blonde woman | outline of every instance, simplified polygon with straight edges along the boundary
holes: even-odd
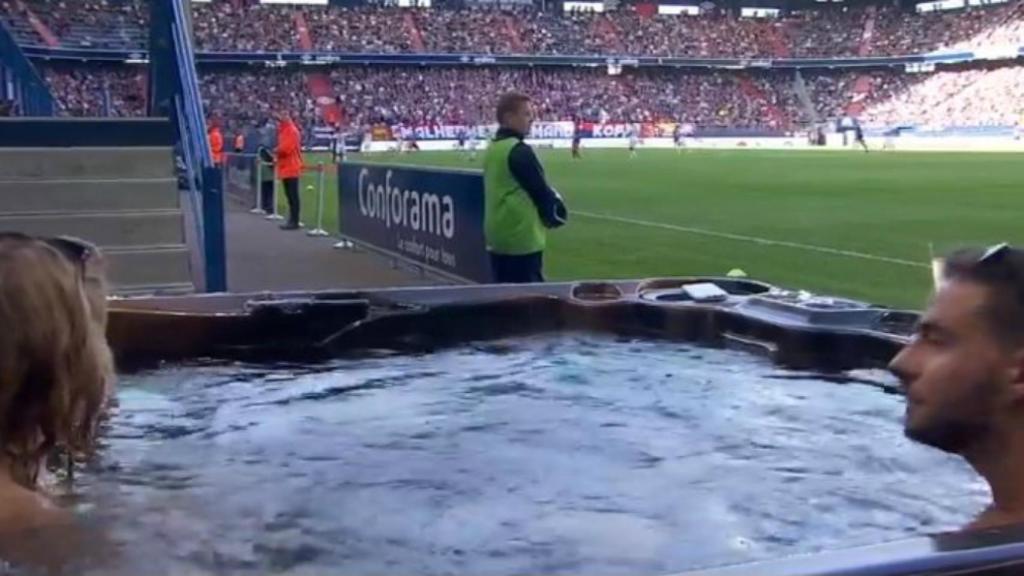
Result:
[[[97,425],[113,381],[112,361],[103,331],[105,323],[105,290],[101,269],[97,268],[98,254],[92,246],[70,239],[35,239],[20,234],[0,233],[0,554],[7,559],[33,560],[37,551],[21,547],[11,552],[11,542],[17,543],[26,534],[71,523],[71,519],[48,499],[40,487],[40,477],[47,462],[63,456],[69,463],[88,454],[93,450]]]

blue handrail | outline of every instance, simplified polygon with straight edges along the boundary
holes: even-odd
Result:
[[[155,92],[150,95],[158,105],[151,106],[151,113],[171,115],[177,132],[178,146],[185,168],[192,205],[192,220],[202,255],[205,291],[218,292],[226,290],[226,256],[224,232],[224,214],[220,169],[214,165],[206,130],[204,112],[199,90],[186,3],[175,0],[152,0],[154,13],[150,16],[154,35],[165,49],[154,51],[150,74],[158,74]]]
[[[0,84],[0,100],[13,100],[16,114],[24,116],[53,116],[55,111],[54,99],[46,83],[38,73],[16,41],[13,35],[1,21],[0,24],[0,67],[4,72],[0,77],[4,78],[4,82]]]

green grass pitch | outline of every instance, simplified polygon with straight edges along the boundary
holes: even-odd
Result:
[[[565,196],[572,218],[565,228],[551,232],[545,270],[552,280],[632,278],[683,275],[723,275],[733,268],[741,268],[751,277],[787,287],[856,298],[893,306],[921,308],[930,290],[929,247],[940,253],[958,246],[999,242],[1024,243],[1024,157],[1012,154],[966,153],[873,153],[821,151],[700,151],[644,150],[633,160],[625,150],[585,150],[583,160],[572,161],[567,150],[546,150],[538,152],[552,184]],[[377,154],[364,157],[368,161],[479,169],[480,163],[455,152],[423,152],[410,154]],[[324,228],[336,233],[336,181],[332,173],[326,180]],[[303,221],[315,224],[316,195],[305,186],[316,183],[311,175],[303,181]],[[309,155],[306,163],[330,162],[326,155]]]

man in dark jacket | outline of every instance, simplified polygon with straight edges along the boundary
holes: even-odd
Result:
[[[260,202],[259,207],[269,214],[274,214],[274,197],[275,175],[274,152],[277,145],[276,128],[268,117],[258,134],[258,145],[257,150],[258,160],[261,164],[260,173]]]
[[[568,215],[562,198],[546,181],[543,169],[532,149],[524,140],[532,125],[533,111],[529,96],[517,93],[507,93],[500,98],[497,108],[498,130],[486,153],[484,162],[485,198],[485,237],[490,255],[494,283],[520,283],[543,282],[543,253],[546,247],[547,229],[564,225]]]

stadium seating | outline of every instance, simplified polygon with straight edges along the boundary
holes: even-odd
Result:
[[[66,115],[73,116],[100,117],[128,117],[145,115],[146,105],[146,79],[145,70],[126,66],[64,66],[43,67],[46,79],[51,89],[63,107]]]
[[[641,56],[778,57],[859,56],[923,53],[939,49],[971,49],[999,43],[1024,44],[1024,2],[1015,0],[1000,6],[916,14],[893,7],[835,7],[791,12],[778,19],[741,18],[732,13],[714,11],[698,16],[649,15],[629,5],[612,12],[555,14],[528,6],[454,9],[406,10],[373,6],[356,8],[318,7],[297,8],[226,2],[193,4],[194,26],[199,50],[282,51],[300,49],[296,18],[305,20],[315,50],[390,53],[398,52],[576,54],[625,54]],[[142,0],[88,0],[69,11],[66,0],[21,0],[26,8],[40,18],[66,47],[144,48],[146,16]],[[25,44],[41,44],[45,41],[27,22],[28,14],[12,0],[0,2],[3,16]],[[865,23],[870,20],[872,33],[864,35]]]
[[[146,42],[146,10],[143,3],[138,1],[96,0],[22,0],[25,6],[53,32],[64,46],[82,48],[111,49],[143,49]],[[32,38],[43,40],[30,26],[27,31],[32,32]],[[23,35],[26,31],[24,25],[20,25],[19,30]],[[14,6],[13,2],[5,0],[7,6]],[[5,14],[11,8],[5,8]]]
[[[955,119],[957,125],[978,127],[989,126],[1011,126],[1016,124],[1024,110],[1021,106],[1021,96],[1024,92],[1024,66],[1008,66],[991,69],[974,69],[954,71],[942,71],[927,75],[914,82],[908,82],[903,78],[896,89],[888,89],[891,96],[866,109],[862,116],[863,122],[880,125],[915,125],[924,127],[941,128],[950,125],[950,119]]]
[[[741,89],[739,76],[728,72],[642,71],[611,77],[600,70],[455,68],[341,67],[330,73],[347,119],[356,124],[382,123],[399,124],[491,122],[494,93],[515,88],[536,94],[539,116],[545,119],[574,119],[596,121],[604,117],[632,123],[682,119],[699,125],[714,126],[784,128],[773,120],[769,108],[782,105],[780,94],[791,80],[785,73],[747,77],[756,88],[752,94]],[[280,107],[289,108],[308,130],[317,123],[317,108],[306,91],[304,73],[288,71],[226,70],[203,73],[201,79],[207,112],[223,120],[227,133],[248,129]],[[86,73],[77,69],[53,66],[44,68],[58,99],[64,103],[67,114],[79,116],[98,115],[107,99],[113,116],[141,115],[145,84],[120,66],[93,67]]]
[[[605,117],[622,122],[684,121],[704,126],[789,129],[809,122],[842,116],[854,97],[854,86],[863,72],[805,72],[803,78],[814,108],[812,115],[798,102],[792,72],[775,72],[747,76],[732,72],[697,72],[681,70],[636,70],[613,77],[597,69],[551,69],[339,67],[330,76],[348,122],[361,125],[378,122],[399,124],[490,122],[493,94],[513,87],[536,95],[540,117],[549,120],[572,119],[595,121]],[[1020,117],[1017,95],[1024,93],[1024,67],[1010,66],[987,69],[972,69],[924,74],[905,74],[890,70],[874,71],[867,75],[871,86],[861,118],[867,125],[979,126],[1014,125]],[[247,129],[271,115],[276,106],[292,110],[309,135],[319,120],[317,106],[307,92],[304,73],[284,70],[254,70],[246,68],[202,72],[201,77],[207,112],[222,119],[228,132]],[[86,71],[65,66],[45,66],[44,71],[67,114],[79,116],[100,115],[131,116],[143,114],[146,88],[139,71],[122,66],[91,67]]]
[[[1004,5],[914,15],[889,6],[830,7],[791,13],[780,19],[754,19],[716,12],[694,16],[652,16],[630,4],[605,14],[574,12],[563,14],[540,11],[530,5],[418,10],[373,6],[355,8],[287,7],[225,1],[193,5],[193,22],[198,48],[209,51],[285,51],[306,49],[374,53],[629,54],[706,57],[787,57],[889,55],[1006,44],[1024,45],[1024,1],[1016,0]],[[866,72],[806,71],[798,78],[788,71],[747,72],[639,69],[612,76],[600,69],[446,68],[376,67],[335,67],[326,79],[350,123],[489,122],[492,97],[501,90],[516,88],[537,95],[540,117],[551,120],[684,121],[699,125],[785,130],[855,112],[867,125],[979,126],[1012,125],[1020,121],[1023,66],[947,69],[933,74],[909,74],[897,69],[876,69]],[[83,10],[67,10],[60,0],[0,0],[4,21],[26,45],[52,43],[31,20],[34,14],[64,46],[143,48],[146,17],[140,0],[87,0]],[[308,88],[306,75],[296,71],[222,67],[201,70],[208,113],[220,117],[229,130],[242,129],[268,116],[274,107],[288,107],[308,129],[321,122],[319,109]],[[143,114],[146,88],[142,68],[46,64],[45,73],[66,114],[128,116]]]

